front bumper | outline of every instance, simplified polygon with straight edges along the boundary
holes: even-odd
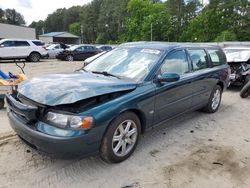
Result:
[[[102,134],[98,131],[99,129],[91,131],[86,134],[68,137],[54,136],[38,131],[35,124],[33,125],[26,122],[21,118],[19,116],[14,110],[14,109],[10,103],[8,96],[7,97],[8,115],[10,124],[17,134],[26,144],[42,153],[48,154],[54,157],[64,157],[68,158],[73,157],[93,154],[98,152],[101,141]]]

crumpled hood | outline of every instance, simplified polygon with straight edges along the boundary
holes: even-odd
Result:
[[[246,62],[250,60],[250,50],[241,50],[243,51],[233,52],[229,52],[225,53],[227,58],[227,62]]]
[[[31,80],[25,81],[20,84],[18,88],[18,92],[24,96],[34,101],[45,105],[52,106],[64,104],[69,104],[85,99],[92,97],[115,92],[130,90],[135,89],[137,84],[136,82],[128,80],[121,80],[114,77],[110,77],[102,75],[89,73],[85,72],[74,72],[76,73],[62,74],[55,74],[45,75],[38,77],[32,78]]]

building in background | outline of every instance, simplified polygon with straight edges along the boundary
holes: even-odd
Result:
[[[12,38],[25,39],[36,39],[36,33],[34,28],[27,27],[23,26],[19,26],[13,25],[8,24],[0,23],[0,39]]]
[[[47,33],[39,36],[39,40],[41,40],[45,42],[46,43],[57,43],[74,44],[80,44],[81,39],[80,38],[80,37],[67,32],[50,32],[52,33]]]

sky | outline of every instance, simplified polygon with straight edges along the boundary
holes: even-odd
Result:
[[[48,14],[53,13],[56,9],[61,8],[68,8],[72,6],[81,5],[91,2],[91,0],[0,0],[0,8],[5,9],[9,8],[12,9],[14,8],[18,12],[22,14],[23,15],[26,22],[26,25],[28,25],[33,21],[45,20]]]

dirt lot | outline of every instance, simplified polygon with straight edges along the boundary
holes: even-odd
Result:
[[[220,110],[216,113],[211,115],[200,112],[192,112],[172,121],[167,124],[143,135],[135,152],[130,159],[122,163],[113,165],[104,163],[98,156],[75,160],[56,160],[40,155],[35,151],[31,150],[22,143],[10,128],[7,119],[5,110],[0,110],[0,187],[89,187],[126,188],[147,187],[145,188],[157,187],[161,188],[168,187],[209,187],[227,188],[234,187],[250,187],[250,118],[249,114],[250,106],[250,99],[240,99],[238,90],[229,90],[224,93]],[[50,72],[69,72],[82,66],[80,62],[68,62],[46,61],[44,62],[27,64],[26,72],[29,77]],[[16,67],[12,64],[0,64],[0,67],[4,70],[16,71]]]

